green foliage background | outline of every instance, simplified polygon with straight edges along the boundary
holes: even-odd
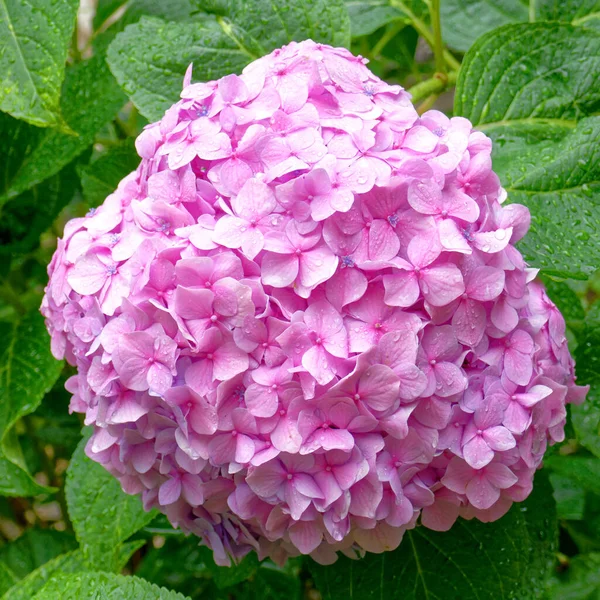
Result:
[[[178,599],[344,600],[348,599],[579,600],[600,598],[600,77],[600,2],[596,0],[173,0],[97,0],[95,13],[86,29],[78,0],[0,0],[0,600]],[[550,294],[567,319],[570,348],[577,358],[578,381],[593,386],[587,403],[570,409],[566,440],[550,451],[530,497],[495,524],[461,521],[447,534],[416,527],[396,551],[323,567],[308,559],[294,559],[282,568],[251,555],[231,570],[215,566],[210,552],[171,528],[164,517],[143,511],[139,499],[124,495],[116,479],[84,456],[80,418],[67,412],[69,397],[63,386],[72,369],[53,360],[39,307],[46,279],[46,268],[65,222],[99,204],[138,163],[133,141],[146,123],[157,119],[178,98],[185,69],[193,61],[195,81],[213,79],[242,69],[247,63],[290,41],[308,38],[347,48],[370,59],[370,68],[382,78],[409,88],[421,113],[432,107],[467,118],[494,140],[494,166],[512,201],[526,204],[532,212],[532,231],[519,247],[532,266],[539,267]]]

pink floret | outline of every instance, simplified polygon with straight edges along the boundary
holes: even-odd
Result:
[[[574,365],[567,346],[564,320],[514,245],[530,226],[526,207],[503,204],[507,197],[491,167],[491,141],[464,119],[430,111],[419,117],[404,89],[382,82],[348,51],[305,41],[289,45],[216,82],[189,84],[160,122],[149,125],[136,141],[141,163],[96,210],[68,223],[49,270],[50,279],[42,306],[55,355],[78,368],[66,386],[74,394],[70,409],[83,413],[94,428],[86,453],[120,479],[125,492],[141,495],[146,508],[158,508],[177,526],[196,535],[213,550],[217,563],[227,565],[252,551],[281,563],[291,556],[309,554],[322,563],[334,562],[338,551],[350,556],[395,549],[405,531],[418,525],[447,531],[458,517],[495,520],[528,495],[548,444],[563,440],[567,403],[583,401],[587,389],[575,386]]]

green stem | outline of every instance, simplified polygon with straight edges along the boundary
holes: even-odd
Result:
[[[415,104],[424,99],[430,96],[440,94],[456,83],[457,75],[457,71],[452,71],[447,74],[437,74],[432,78],[419,83],[407,90],[412,96],[412,102]]]
[[[432,0],[430,13],[431,17],[434,38],[433,45],[436,72],[441,73],[445,73],[446,67],[444,56],[444,49],[442,37],[440,14],[440,0]]]
[[[406,22],[402,21],[389,25],[386,31],[381,37],[373,48],[372,53],[373,57],[378,57],[381,53],[387,44],[394,38],[396,34],[406,26]]]
[[[433,50],[435,47],[435,40],[432,32],[423,21],[414,14],[402,0],[391,0],[391,5],[397,8],[408,16],[412,22],[412,24],[417,31],[426,41]],[[452,54],[447,50],[443,50],[443,58],[450,69],[457,70],[460,68],[460,64]]]
[[[529,3],[528,9],[529,15],[528,14],[530,23],[531,22],[535,22],[536,18],[535,12],[536,14],[535,0],[530,0]]]
[[[418,115],[422,115],[433,107],[440,94],[438,93],[434,93],[426,98],[417,108]]]

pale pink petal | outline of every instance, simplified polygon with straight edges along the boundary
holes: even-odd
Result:
[[[429,267],[421,271],[420,278],[420,287],[427,302],[434,306],[444,306],[457,298],[464,293],[465,290],[462,275],[457,266],[453,264],[446,264]]]
[[[529,384],[533,373],[533,365],[531,356],[527,355],[510,348],[505,352],[504,364],[506,376],[514,383],[525,386]]]
[[[506,489],[518,482],[518,478],[506,465],[499,463],[491,463],[485,470],[487,479],[494,485],[500,489]]]
[[[158,498],[159,504],[164,506],[176,502],[180,497],[182,489],[181,480],[178,478],[170,478],[159,487]]]
[[[339,310],[348,304],[358,300],[363,296],[367,289],[367,280],[364,274],[357,269],[353,268],[344,268],[338,270],[326,283],[326,291],[327,299],[331,302],[333,306]]]
[[[315,379],[320,385],[325,385],[331,381],[335,376],[335,372],[328,357],[328,355],[322,345],[315,345],[307,350],[302,357],[302,365]]]
[[[336,270],[338,265],[338,258],[327,247],[323,247],[313,249],[303,253],[300,257],[299,274],[299,278],[302,285],[307,288],[312,288],[326,281],[332,277]]]
[[[109,275],[107,267],[96,255],[87,254],[79,258],[67,276],[67,280],[69,284],[77,293],[85,295],[91,295],[100,291]]]
[[[295,523],[289,528],[288,533],[291,541],[302,554],[309,554],[318,547],[322,539],[322,533],[319,527],[315,522],[307,521],[301,521],[296,523]]]
[[[442,193],[439,187],[433,182],[426,183],[421,181],[415,181],[409,186],[408,193],[408,202],[413,209],[420,213],[430,215],[438,214],[441,212],[442,200]]]
[[[278,254],[267,252],[262,259],[261,272],[262,282],[266,285],[270,285],[277,288],[283,288],[291,285],[298,275],[299,269],[299,260],[297,256],[292,254]]]
[[[464,445],[463,450],[464,459],[469,465],[475,469],[481,469],[491,462],[494,456],[494,453],[482,436],[476,434],[471,440]]]
[[[249,365],[249,361],[247,353],[237,347],[234,342],[228,342],[221,346],[214,355],[214,377],[222,381],[233,378],[234,376],[247,370]]]
[[[492,484],[486,476],[483,470],[480,473],[476,474],[467,486],[466,493],[468,499],[475,508],[482,509],[489,509],[500,497],[500,490]]]
[[[499,426],[495,426],[484,430],[482,436],[491,449],[497,451],[503,451],[511,449],[517,445],[514,437],[505,427]]]
[[[460,303],[452,317],[452,324],[458,341],[469,346],[476,346],[481,340],[485,331],[486,321],[486,312],[484,307],[479,303],[471,300],[467,298]]]
[[[219,219],[216,223],[212,239],[216,243],[229,248],[240,248],[249,230],[249,223],[242,219],[234,216],[226,215]]]
[[[400,381],[397,375],[387,366],[381,364],[377,364],[368,368],[359,380],[358,391],[361,400],[374,410],[383,411],[391,407],[397,399],[400,387]]]
[[[469,297],[481,301],[488,301],[493,300],[499,296],[502,292],[504,287],[505,277],[504,271],[496,268],[486,266],[476,267],[469,276],[469,280],[466,291]]]
[[[419,294],[419,285],[416,276],[413,272],[400,271],[398,270],[392,275],[383,275],[383,281],[385,292],[385,303],[390,306],[408,307],[413,305],[418,300]]]

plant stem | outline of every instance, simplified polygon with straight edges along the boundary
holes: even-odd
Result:
[[[408,91],[412,96],[412,102],[415,104],[428,97],[434,95],[438,95],[456,83],[457,75],[457,71],[452,71],[447,74],[439,73],[435,75],[432,78],[419,83],[410,88]]]
[[[440,0],[432,0],[431,5],[431,9],[430,11],[434,38],[433,47],[436,72],[441,73],[445,73],[446,67],[444,56],[444,50],[442,36],[440,14]]]
[[[438,93],[434,93],[427,97],[417,108],[417,114],[422,115],[433,107],[440,94]]]
[[[387,30],[385,32],[381,37],[373,48],[372,53],[373,57],[378,57],[386,46],[396,34],[406,26],[406,21],[400,20],[388,26]]]
[[[391,5],[397,8],[406,14],[411,20],[414,27],[417,31],[426,41],[433,50],[435,47],[435,42],[434,35],[424,22],[418,17],[406,6],[402,0],[391,0]],[[460,68],[460,64],[452,54],[448,50],[443,50],[443,57],[447,65],[453,70],[457,70]]]

